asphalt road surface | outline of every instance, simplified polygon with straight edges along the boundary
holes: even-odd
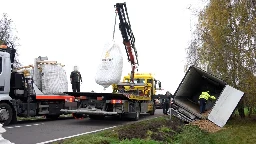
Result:
[[[91,120],[88,118],[86,118],[82,120],[78,120],[71,118],[63,118],[58,120],[53,121],[47,120],[39,120],[19,122],[18,124],[3,127],[7,130],[6,131],[3,135],[4,138],[16,144],[34,144],[43,142],[56,139],[70,136],[93,131],[110,127],[126,124],[132,122],[128,120],[120,120],[112,118],[111,118],[104,120]],[[156,117],[162,115],[162,111],[161,109],[157,109],[154,116],[146,115],[141,115],[141,120]]]

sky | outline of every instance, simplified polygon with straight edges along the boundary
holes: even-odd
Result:
[[[111,41],[114,28],[115,10],[113,5],[117,2],[126,2],[131,25],[136,40],[135,44],[138,52],[139,68],[139,72],[146,72],[155,74],[156,78],[162,82],[162,87],[164,91],[168,90],[172,93],[175,92],[185,73],[184,68],[186,60],[186,52],[185,50],[188,46],[191,39],[191,29],[195,29],[196,17],[188,8],[197,9],[203,6],[202,0],[185,0],[181,1],[161,0],[138,0],[140,1],[130,0],[123,1],[117,0],[95,0],[91,1],[79,0],[21,0],[7,0],[1,1],[1,5],[8,5],[8,7],[1,7],[0,13],[7,13],[13,21],[18,32],[17,35],[20,39],[19,42],[21,46],[18,47],[19,59],[23,65],[33,64],[34,58],[41,56],[46,56],[52,61],[57,61],[65,65],[68,78],[74,66],[78,66],[83,78],[83,83],[81,86],[81,91],[90,91],[103,92],[103,87],[96,84],[95,79],[97,68],[101,60],[101,55],[105,44]],[[123,76],[128,74],[131,68],[126,55],[120,32],[117,27],[115,36],[115,40],[122,49],[122,53],[124,57]],[[68,90],[71,91],[71,83]]]

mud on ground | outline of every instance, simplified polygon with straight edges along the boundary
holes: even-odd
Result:
[[[163,119],[159,120],[159,119],[155,121],[153,120],[141,122],[131,124],[127,126],[124,126],[118,129],[118,132],[117,130],[119,140],[130,139],[136,138],[139,139],[149,139],[159,141],[165,141],[167,138],[170,139],[175,135],[180,132],[181,132],[182,128],[181,126],[185,124],[179,120],[180,119],[174,118],[171,120],[170,121],[169,117],[163,117]]]

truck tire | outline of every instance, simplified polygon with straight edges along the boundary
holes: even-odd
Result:
[[[105,116],[101,115],[89,115],[89,118],[93,120],[101,120],[105,118]]]
[[[61,116],[59,115],[46,115],[46,118],[49,119],[55,120],[59,118]]]
[[[131,120],[135,121],[138,121],[140,117],[140,112],[137,111],[134,115],[134,118]]]
[[[0,113],[1,121],[0,119],[1,124],[2,122],[4,126],[9,125],[11,123],[13,115],[13,111],[11,106],[7,103],[0,103],[0,108],[4,110],[4,111]]]

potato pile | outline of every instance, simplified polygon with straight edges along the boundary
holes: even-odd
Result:
[[[199,128],[208,132],[213,133],[218,131],[222,129],[221,127],[220,127],[208,120],[198,120],[193,122],[192,121],[191,125],[195,125],[199,127]]]

